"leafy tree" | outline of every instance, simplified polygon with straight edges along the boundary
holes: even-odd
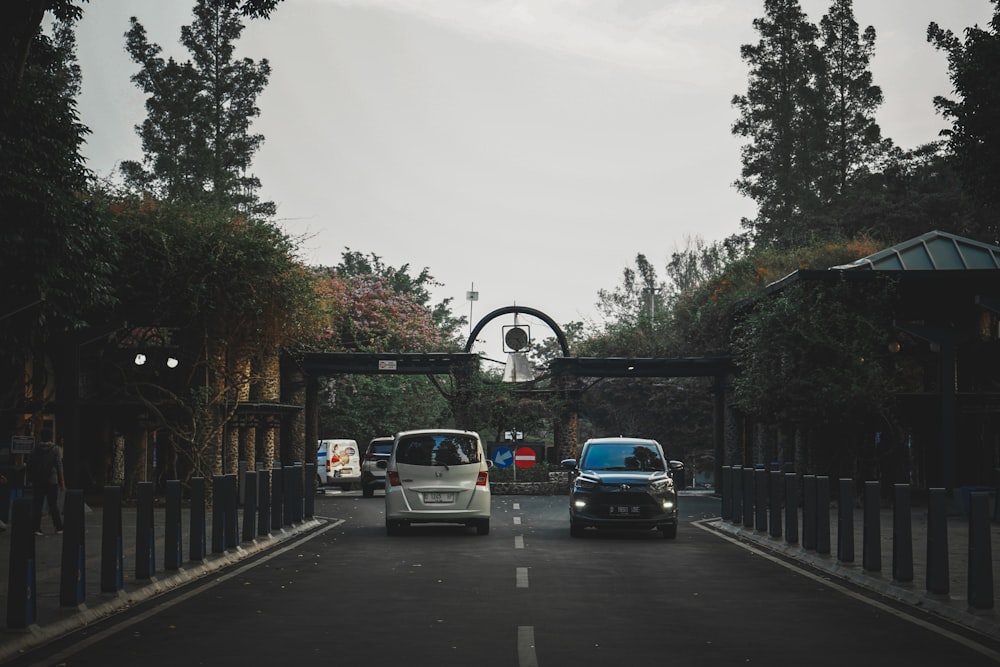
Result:
[[[215,206],[228,206],[247,215],[267,216],[275,213],[274,203],[259,201],[260,180],[248,173],[253,157],[263,142],[263,136],[249,133],[251,121],[261,112],[255,103],[270,76],[270,65],[266,59],[256,63],[249,59],[234,60],[234,42],[238,40],[244,28],[239,10],[226,0],[197,0],[194,24],[182,27],[180,40],[192,55],[192,60],[182,63],[160,57],[161,47],[149,43],[143,26],[133,16],[127,38],[127,51],[142,69],[131,78],[147,95],[147,118],[137,130],[141,138],[144,154],[143,162],[126,161],[120,167],[128,184],[139,190],[151,192],[159,199],[210,203]]]
[[[45,15],[50,12],[56,20],[72,23],[82,17],[83,7],[89,0],[11,0],[0,5],[0,116],[8,113],[19,91],[34,39],[39,32]],[[267,18],[281,0],[226,0],[226,6],[238,9],[244,16]]]
[[[269,379],[247,374],[254,368],[267,366],[268,358],[277,350],[316,336],[319,326],[312,275],[295,258],[295,245],[272,223],[236,217],[227,209],[212,209],[201,205],[122,198],[109,203],[123,249],[116,278],[120,291],[122,317],[135,324],[119,339],[119,345],[130,354],[106,358],[110,369],[117,369],[119,379],[105,391],[123,390],[125,398],[139,400],[153,417],[154,426],[169,434],[177,454],[187,460],[181,474],[210,475],[220,472],[220,440],[223,427],[238,403],[239,390],[246,384]],[[169,371],[160,362],[138,369],[131,364],[131,355],[146,348],[153,354],[170,350],[181,363]]]
[[[110,272],[116,257],[116,245],[102,213],[86,200],[91,176],[78,152],[88,130],[79,123],[74,99],[79,89],[80,75],[75,59],[75,42],[69,24],[57,24],[51,36],[36,34],[20,82],[21,95],[5,102],[0,124],[0,205],[5,223],[0,227],[0,272],[5,286],[0,301],[0,345],[4,363],[21,370],[7,375],[13,382],[4,395],[4,401],[24,395],[23,378],[24,362],[35,358],[34,371],[40,373],[49,366],[40,361],[65,350],[61,337],[84,327],[115,303]],[[34,377],[40,388],[47,384],[46,378]]]
[[[741,55],[751,68],[747,92],[732,99],[740,115],[732,129],[733,133],[751,140],[741,150],[743,164],[740,177],[735,184],[738,191],[758,202],[757,220],[744,220],[744,225],[759,242],[791,244],[806,236],[807,230],[801,228],[800,212],[813,209],[816,146],[814,129],[818,122],[811,114],[815,113],[813,78],[822,60],[816,44],[817,30],[805,17],[797,0],[765,0],[765,16],[754,20],[753,24],[761,37],[760,42],[741,46]]]
[[[988,30],[976,26],[965,29],[965,43],[949,30],[942,29],[936,22],[928,26],[927,39],[948,56],[950,77],[954,90],[961,98],[956,100],[935,96],[934,105],[944,117],[952,121],[952,127],[944,132],[957,170],[968,193],[980,206],[979,217],[983,222],[983,229],[976,237],[995,242],[1000,238],[1000,225],[996,222],[1000,208],[1000,184],[996,175],[1000,172],[1000,129],[996,120],[1000,117],[1000,52],[1000,0],[992,0],[995,8]]]
[[[468,323],[465,317],[455,317],[451,310],[452,298],[447,298],[436,304],[432,304],[431,288],[441,286],[430,273],[429,267],[425,267],[415,276],[411,276],[409,263],[396,268],[386,265],[378,255],[371,253],[367,255],[345,248],[341,261],[336,268],[337,273],[344,276],[376,276],[397,294],[405,296],[415,304],[429,308],[432,320],[441,330],[454,333],[449,335],[457,336],[458,329]]]
[[[886,147],[882,141],[880,128],[874,119],[874,113],[883,101],[881,89],[872,83],[870,60],[874,54],[876,34],[874,27],[868,26],[861,35],[853,13],[853,0],[835,0],[828,13],[821,18],[820,29],[822,41],[821,52],[824,64],[822,82],[825,94],[820,96],[820,102],[824,107],[827,128],[819,128],[820,135],[827,138],[825,168],[818,184],[822,201],[826,203],[837,200],[846,193],[850,181],[859,174],[869,173]]]
[[[464,319],[452,317],[447,301],[432,306],[429,287],[435,284],[427,267],[415,276],[410,274],[409,265],[389,267],[375,254],[366,255],[346,249],[338,266],[314,268],[323,316],[323,328],[314,348],[330,351],[389,352],[438,352],[459,350],[457,336]],[[361,441],[419,425],[434,426],[452,422],[448,404],[449,390],[435,380],[433,386],[423,377],[391,376],[386,377],[345,376],[330,378],[323,393],[325,398],[321,418],[321,433],[331,436],[352,437]]]

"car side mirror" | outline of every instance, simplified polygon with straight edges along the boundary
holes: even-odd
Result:
[[[577,463],[576,459],[566,459],[561,461],[561,466],[566,469],[571,470],[575,469],[577,467]]]

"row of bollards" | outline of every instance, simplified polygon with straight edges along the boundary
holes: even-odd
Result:
[[[209,543],[213,556],[236,548],[241,540],[248,543],[313,516],[316,464],[295,465],[241,472],[242,490],[236,474],[212,477],[211,543],[207,539],[206,478],[195,477],[189,481],[188,561],[199,562],[206,558]],[[7,629],[23,629],[37,623],[36,556],[31,497],[12,500],[10,531],[10,554],[7,596]],[[60,607],[80,607],[86,600],[86,536],[84,492],[70,488],[65,493],[59,596]],[[100,570],[100,590],[102,594],[118,594],[124,586],[123,490],[121,486],[106,486],[103,495]],[[155,484],[151,482],[139,482],[136,489],[135,526],[135,580],[151,580],[156,572]],[[164,492],[164,543],[162,567],[168,571],[180,569],[183,560],[182,489],[180,480],[168,480]],[[238,511],[242,501],[242,531]]]
[[[721,518],[734,524],[768,533],[772,538],[783,538],[791,545],[799,542],[799,510],[801,506],[801,548],[823,555],[831,554],[830,500],[831,490],[830,477],[800,474],[780,469],[767,470],[763,467],[723,466],[721,482],[722,499]],[[968,605],[975,610],[989,610],[994,608],[994,593],[989,492],[974,491],[969,494]],[[945,488],[928,489],[926,561],[926,592],[935,595],[949,595],[948,496]],[[911,487],[907,484],[894,484],[893,489],[892,541],[892,579],[907,584],[914,580]],[[872,573],[882,570],[881,503],[879,481],[865,481],[862,492],[862,568]],[[843,563],[853,563],[855,559],[854,500],[856,496],[854,479],[838,479],[837,496],[848,501],[838,503],[836,559]]]

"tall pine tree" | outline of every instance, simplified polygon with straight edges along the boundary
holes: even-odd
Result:
[[[990,242],[1000,242],[1000,177],[1000,61],[1000,0],[992,0],[995,8],[988,30],[976,26],[965,29],[965,42],[949,31],[932,22],[928,27],[927,38],[937,48],[947,53],[950,76],[954,90],[960,98],[956,100],[938,96],[934,99],[935,106],[944,117],[952,121],[952,127],[943,133],[947,137],[952,161],[961,177],[965,191],[977,205],[976,217],[981,225],[976,236]]]
[[[247,215],[268,216],[275,213],[274,203],[259,201],[260,180],[248,172],[253,158],[262,144],[264,136],[250,133],[251,120],[261,113],[255,102],[269,80],[270,70],[267,60],[234,59],[235,45],[244,28],[239,10],[226,0],[197,0],[194,24],[182,27],[181,41],[191,54],[192,60],[182,63],[160,57],[161,47],[148,42],[144,28],[134,16],[127,37],[127,51],[142,69],[131,78],[147,95],[147,118],[137,130],[141,138],[144,155],[143,162],[128,161],[122,164],[121,171],[130,186],[150,192],[157,197],[175,201],[204,202],[232,208]]]
[[[869,173],[876,168],[876,161],[885,151],[880,129],[873,116],[883,100],[881,88],[874,84],[869,65],[875,49],[876,31],[869,25],[861,35],[853,11],[853,0],[835,0],[829,11],[822,19],[820,27],[824,68],[823,77],[826,93],[822,98],[827,125],[822,131],[827,138],[825,167],[819,184],[821,202],[830,203],[843,195],[856,174]]]
[[[741,115],[732,131],[751,140],[743,149],[743,171],[736,188],[759,203],[757,219],[743,222],[755,242],[787,247],[818,239],[847,235],[859,231],[835,212],[856,182],[865,182],[892,143],[883,140],[873,114],[883,100],[880,88],[874,85],[869,65],[875,49],[875,29],[870,26],[861,34],[853,13],[853,0],[834,0],[818,31],[803,15],[797,0],[766,0],[766,16],[753,22],[761,36],[760,43],[742,47],[743,58],[752,66],[747,94],[733,99]]]
[[[757,219],[742,221],[755,242],[767,244],[790,244],[805,238],[808,230],[801,228],[803,210],[811,207],[815,161],[810,155],[811,146],[806,140],[815,121],[812,117],[814,91],[812,87],[814,74],[822,59],[816,45],[817,29],[806,18],[797,0],[765,0],[765,16],[754,20],[754,26],[761,37],[760,42],[741,46],[741,57],[751,66],[747,92],[732,99],[740,114],[732,129],[734,134],[751,140],[741,150],[743,165],[740,178],[735,183],[738,190],[758,203]]]

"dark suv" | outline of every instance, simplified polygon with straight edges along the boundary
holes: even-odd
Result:
[[[570,494],[570,531],[573,538],[582,536],[585,528],[659,529],[665,538],[676,538],[678,525],[678,499],[672,475],[683,470],[683,463],[679,461],[667,461],[660,445],[654,440],[618,437],[587,440],[582,447],[579,459],[562,460],[562,465],[572,471],[572,484]]]
[[[388,436],[384,437],[376,437],[370,441],[363,455],[361,465],[361,484],[363,496],[367,498],[374,496],[375,489],[384,489],[386,465],[391,454],[394,438]]]

